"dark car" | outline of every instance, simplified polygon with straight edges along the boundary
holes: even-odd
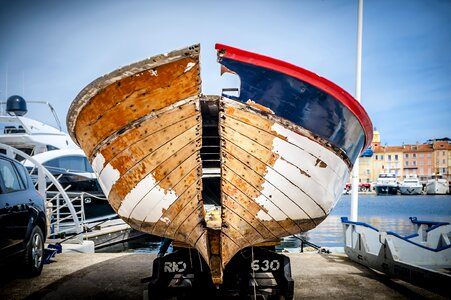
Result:
[[[3,266],[12,262],[19,261],[26,276],[36,276],[40,274],[43,266],[44,244],[47,232],[47,226],[44,200],[37,191],[34,186],[28,173],[23,165],[12,159],[0,154],[0,270],[6,270]]]

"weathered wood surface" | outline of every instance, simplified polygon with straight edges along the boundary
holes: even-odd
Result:
[[[72,136],[84,150],[99,177],[99,181],[111,205],[121,217],[134,228],[148,233],[173,239],[196,248],[210,265],[214,283],[221,283],[223,268],[240,249],[312,229],[325,218],[341,194],[342,186],[349,173],[348,163],[328,145],[324,144],[311,133],[271,114],[269,110],[254,103],[241,103],[222,97],[215,98],[219,106],[218,132],[220,141],[220,207],[206,214],[202,197],[202,174],[212,170],[203,170],[201,158],[202,140],[202,116],[199,102],[208,100],[200,92],[199,46],[193,46],[122,68],[95,81],[83,90],[72,104],[68,116],[68,127]]]
[[[207,242],[205,237],[204,210],[201,196],[202,184],[201,178],[202,174],[200,155],[202,140],[201,116],[199,106],[200,82],[199,55],[199,45],[155,57],[126,67],[100,78],[83,90],[71,106],[68,124],[73,136],[86,153],[99,177],[99,181],[110,203],[120,216],[136,229],[181,241],[197,247],[204,257],[208,259]]]
[[[334,187],[343,183],[343,173],[348,174],[348,168],[342,160],[328,150],[304,136],[287,129],[273,118],[268,118],[268,112],[254,107],[222,97],[221,104],[220,126],[222,169],[222,190],[223,222],[222,239],[232,241],[239,249],[277,237],[281,237],[309,230],[313,228],[326,217],[336,200],[338,190]],[[223,251],[222,256],[224,265],[231,259],[234,253]],[[325,182],[326,177],[329,182]]]

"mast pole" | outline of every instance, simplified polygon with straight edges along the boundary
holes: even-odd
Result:
[[[355,97],[358,102],[360,102],[361,94],[361,74],[362,52],[362,41],[363,19],[363,0],[358,0],[358,9],[357,32],[357,47],[356,70],[356,76]],[[354,222],[358,221],[358,196],[359,174],[359,158],[357,158],[352,170],[352,179],[351,202],[351,207],[350,220]]]

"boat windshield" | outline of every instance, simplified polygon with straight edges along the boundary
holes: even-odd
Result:
[[[31,129],[35,131],[39,128],[46,128],[45,131],[54,131],[58,132],[62,131],[62,127],[55,110],[50,103],[43,101],[27,101],[27,108],[28,110],[24,116],[18,116],[9,114],[6,110],[6,102],[0,102],[0,133],[5,134],[16,134],[25,133]]]

